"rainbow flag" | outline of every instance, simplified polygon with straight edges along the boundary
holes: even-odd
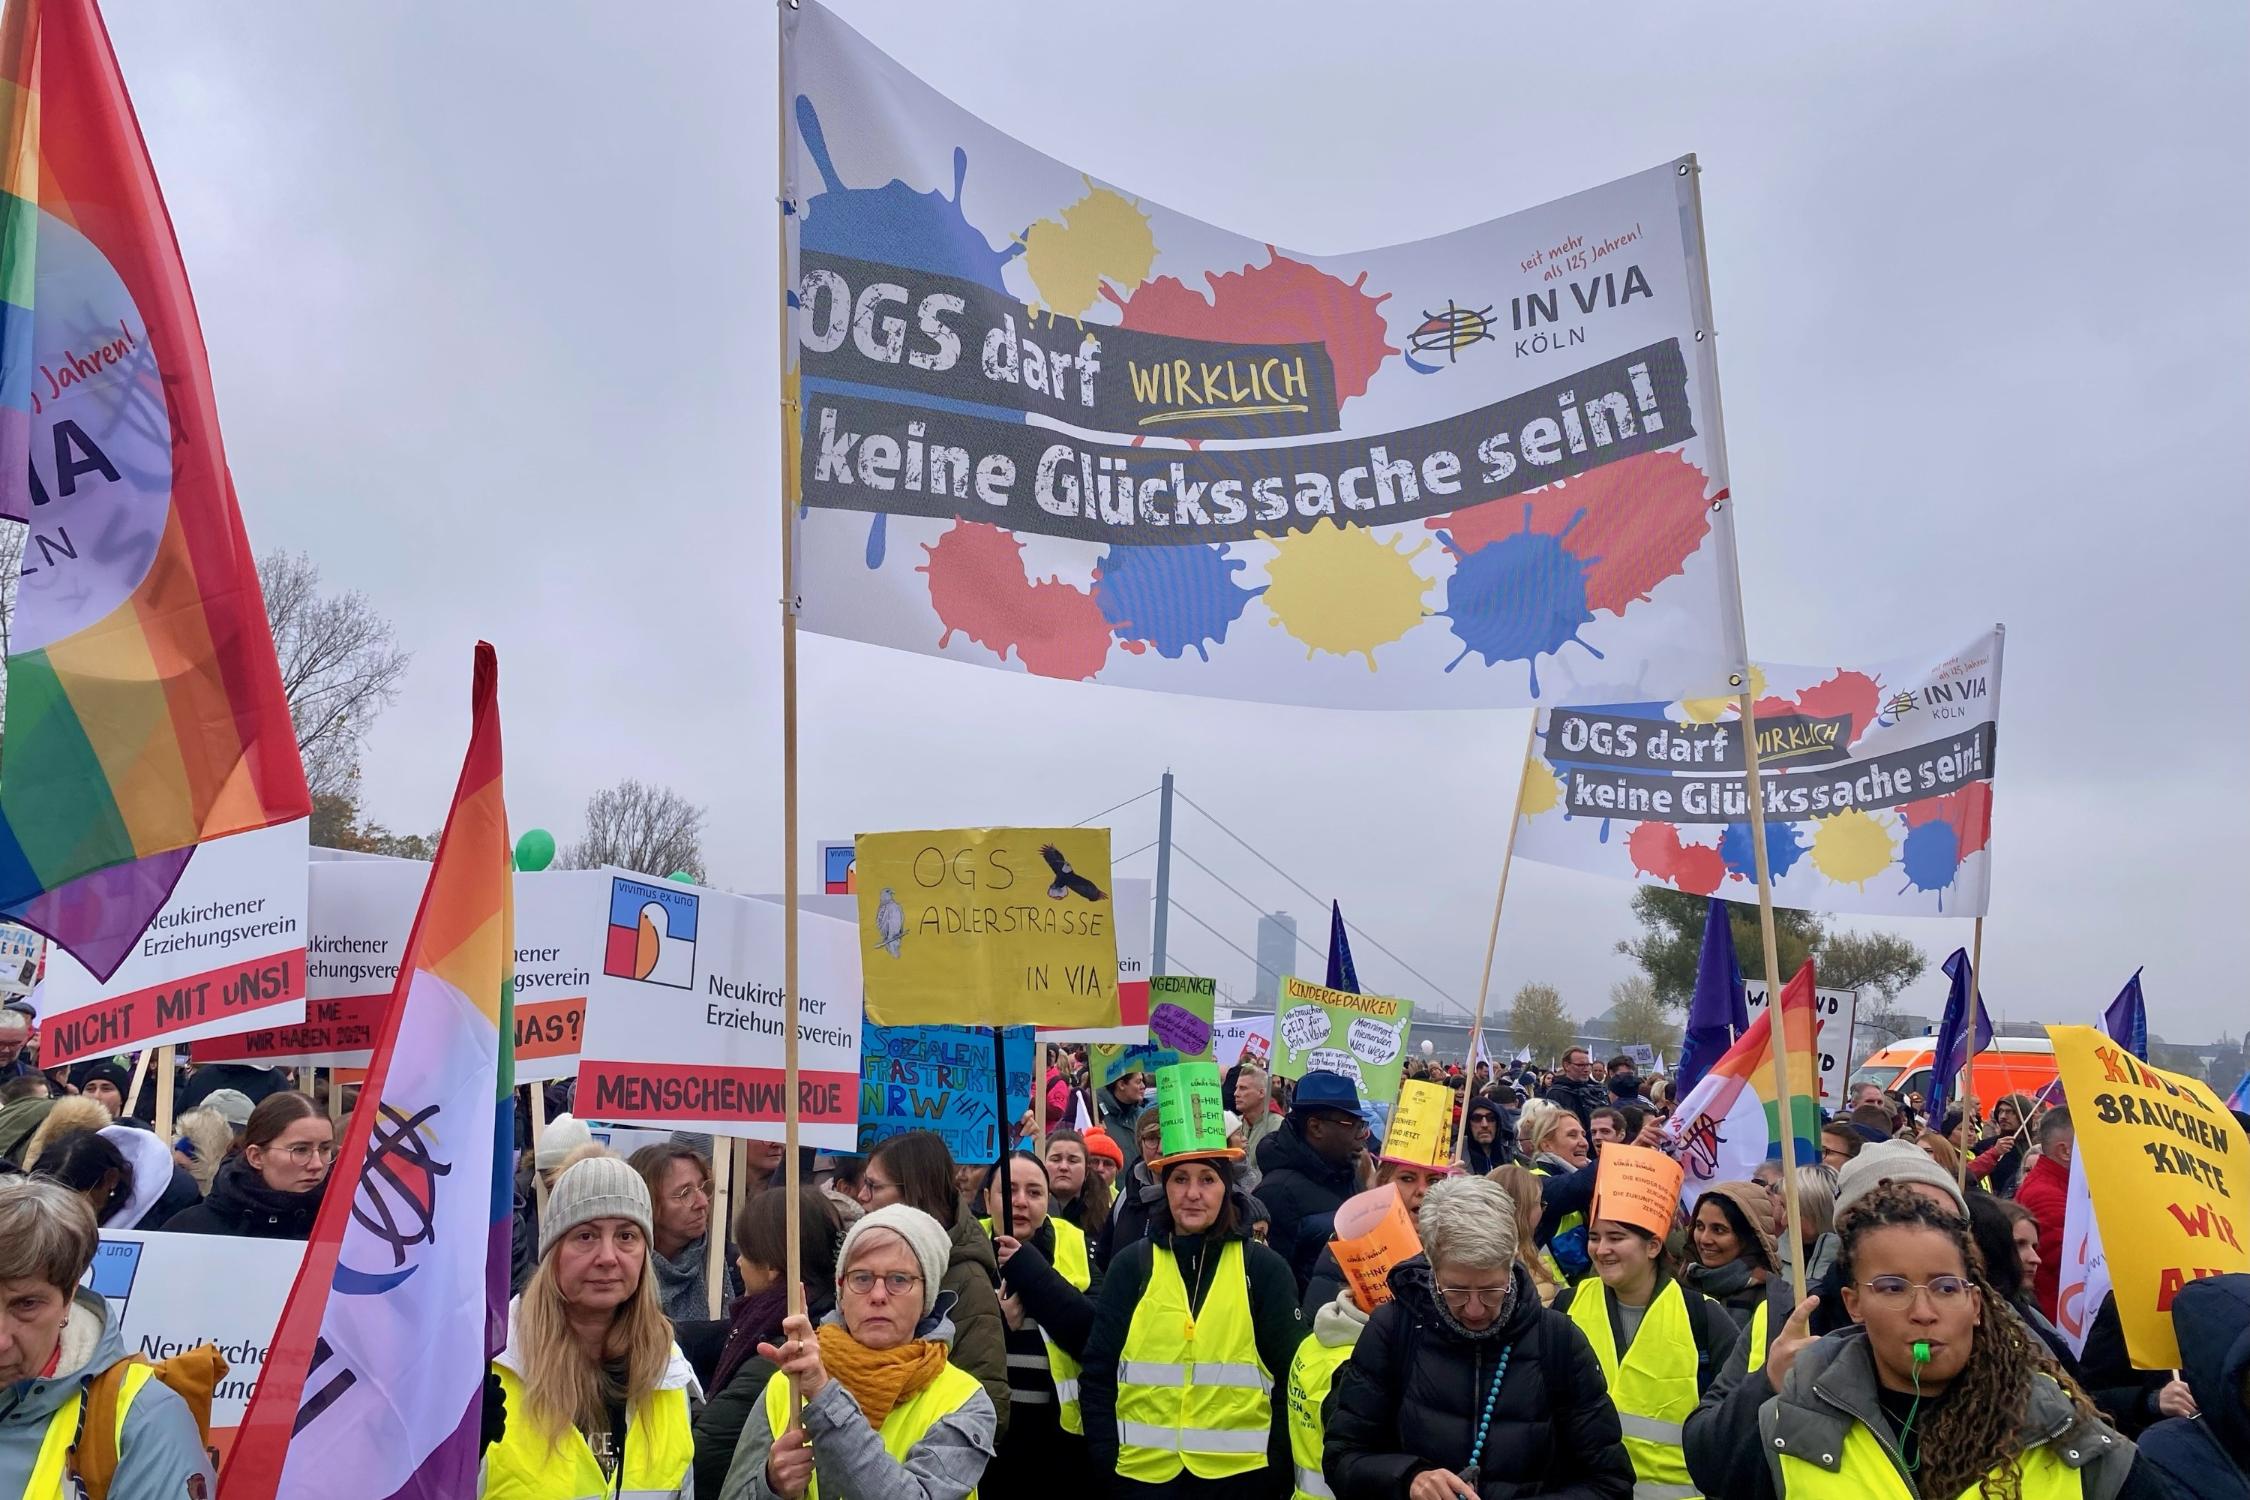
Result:
[[[0,912],[48,934],[103,978],[115,970],[200,842],[308,815],[310,804],[255,569],[227,470],[202,335],[170,221],[95,0],[8,0],[0,31],[0,515],[28,523],[7,670],[4,776],[0,774]]]
[[[1780,1159],[1781,1104],[1776,1075],[1771,1021],[1776,1008],[1768,1005],[1680,1103],[1666,1127],[1666,1148],[1683,1162],[1682,1199],[1690,1204],[1713,1181],[1747,1180],[1761,1162]],[[1781,991],[1780,1007],[1791,1082],[1789,1117],[1798,1165],[1818,1161],[1821,1118],[1816,1096],[1818,1073],[1813,1043],[1816,1032],[1814,967],[1809,959]]]
[[[481,642],[476,651],[471,739],[459,783],[384,1024],[326,1196],[219,1488],[231,1500],[452,1500],[477,1493],[481,1407],[488,1362],[504,1346],[509,1292],[513,1144],[512,885],[493,650]]]

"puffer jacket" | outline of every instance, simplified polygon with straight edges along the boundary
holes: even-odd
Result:
[[[1352,1164],[1333,1165],[1313,1150],[1294,1121],[1285,1120],[1282,1127],[1258,1145],[1258,1197],[1270,1213],[1268,1244],[1290,1264],[1301,1297],[1320,1253],[1330,1238],[1336,1211],[1358,1188]]]
[[[163,1224],[164,1232],[224,1235],[301,1241],[308,1238],[330,1179],[326,1178],[308,1193],[286,1193],[269,1187],[240,1154],[223,1163],[207,1196]]]
[[[83,1288],[76,1293],[62,1331],[60,1356],[56,1374],[0,1386],[0,1496],[24,1494],[53,1415],[89,1382],[127,1356],[117,1315],[103,1298]],[[177,1500],[214,1491],[216,1481],[194,1420],[183,1398],[153,1378],[135,1395],[119,1433],[120,1462],[109,1490],[112,1500]]]
[[[953,1293],[950,1317],[954,1329],[949,1362],[977,1378],[990,1398],[995,1413],[995,1441],[1006,1433],[1009,1410],[1006,1331],[997,1293],[999,1275],[997,1259],[991,1241],[965,1203],[957,1205],[954,1225],[950,1232],[952,1250],[947,1268],[940,1280],[941,1290]]]
[[[1865,1425],[1882,1437],[1885,1449],[1895,1448],[1896,1433],[1879,1406],[1879,1383],[1864,1328],[1854,1327],[1801,1349],[1778,1394],[1763,1404],[1759,1415],[1756,1448],[1763,1456],[1752,1487],[1739,1492],[1744,1500],[1768,1500],[1783,1493],[1778,1476],[1784,1455],[1832,1469],[1835,1459],[1820,1460],[1844,1452],[1844,1441],[1853,1425]],[[2082,1500],[2116,1500],[2135,1463],[2135,1444],[2098,1419],[2081,1416],[2056,1384],[2042,1376],[2035,1382],[2018,1435],[2023,1447],[2050,1446],[2080,1476]]]
[[[2200,1410],[2200,1418],[2167,1418],[2147,1428],[2138,1445],[2143,1464],[2170,1483],[2175,1493],[2204,1500],[2250,1500],[2250,1415],[2245,1406],[2246,1382],[2250,1382],[2250,1274],[2236,1273],[2195,1281],[2178,1291],[2171,1310],[2180,1345],[2181,1369]]]
[[[1441,1313],[1429,1263],[1418,1255],[1391,1272],[1392,1301],[1374,1312],[1349,1361],[1338,1370],[1326,1410],[1323,1469],[1339,1500],[1397,1500],[1423,1471],[1442,1468],[1458,1474],[1468,1465],[1481,1415],[1503,1352],[1508,1360],[1478,1462],[1478,1500],[1536,1496],[1570,1500],[1629,1500],[1636,1477],[1598,1359],[1569,1316],[1541,1307],[1532,1278],[1520,1264],[1512,1267],[1512,1300],[1497,1335],[1472,1340]]]

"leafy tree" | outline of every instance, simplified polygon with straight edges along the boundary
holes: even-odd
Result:
[[[1692,997],[1707,907],[1704,897],[1665,888],[1641,886],[1634,893],[1630,910],[1643,929],[1638,936],[1618,942],[1618,951],[1639,963],[1652,985],[1656,999],[1666,1006],[1684,1007]],[[1778,957],[1785,978],[1795,973],[1822,938],[1822,929],[1813,913],[1783,908],[1774,909]],[[1766,977],[1757,906],[1728,903],[1729,923],[1743,975],[1754,982]]]
[[[1646,976],[1634,975],[1618,982],[1611,989],[1611,1016],[1616,1039],[1620,1044],[1643,1043],[1668,1058],[1675,1054],[1682,1035],[1681,1029],[1669,1019],[1669,1008],[1657,998],[1652,982]]]
[[[1527,983],[1516,994],[1505,1022],[1507,1032],[1517,1048],[1529,1047],[1533,1058],[1543,1063],[1553,1061],[1575,1040],[1576,1027],[1565,1011],[1558,991],[1551,984]]]
[[[565,868],[593,868],[607,864],[660,877],[683,870],[701,883],[706,872],[700,841],[707,812],[671,789],[628,779],[594,794],[588,801],[585,834],[559,863]]]
[[[1904,988],[1921,977],[1929,963],[1923,951],[1904,938],[1892,933],[1863,933],[1825,932],[1815,949],[1818,977],[1825,987],[1860,990],[1863,1008],[1872,997],[1892,1003]]]
[[[427,861],[434,858],[441,830],[424,835],[396,834],[380,824],[360,822],[356,803],[346,794],[315,795],[310,825],[310,842],[317,847]]]

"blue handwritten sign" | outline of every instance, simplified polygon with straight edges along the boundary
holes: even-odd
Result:
[[[864,1154],[885,1139],[920,1129],[941,1135],[957,1163],[995,1162],[1017,1123],[1032,1106],[1033,1027],[1004,1028],[1007,1075],[1007,1113],[1002,1117],[994,1088],[993,1028],[944,1025],[887,1027],[869,1023],[863,1029],[858,1148]]]

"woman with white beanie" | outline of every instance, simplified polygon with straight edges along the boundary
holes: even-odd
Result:
[[[578,1161],[554,1181],[542,1221],[537,1269],[510,1311],[508,1340],[487,1385],[481,1494],[489,1500],[569,1500],[619,1493],[649,1497],[690,1497],[693,1448],[690,1402],[702,1394],[663,1314],[651,1260],[652,1209],[642,1176],[620,1158],[603,1156]]]
[[[784,1320],[785,1342],[759,1348],[788,1380],[771,1380],[740,1435],[720,1500],[963,1500],[975,1491],[995,1450],[996,1414],[979,1380],[948,1363],[951,1294],[939,1288],[952,1251],[952,1237],[930,1214],[895,1202],[870,1211],[848,1229],[838,1256],[837,1305],[816,1330],[803,1314]]]

